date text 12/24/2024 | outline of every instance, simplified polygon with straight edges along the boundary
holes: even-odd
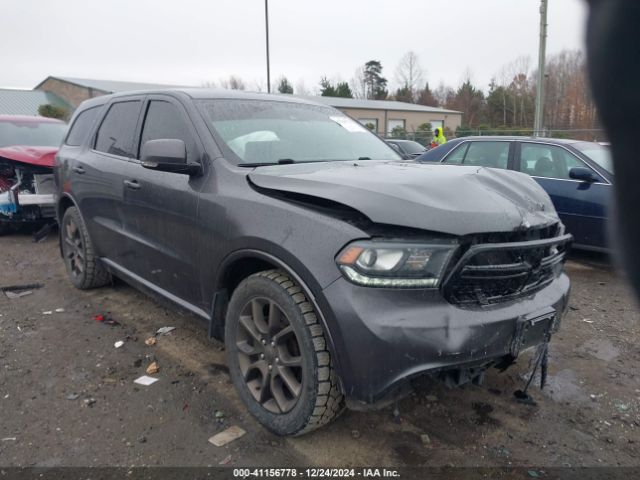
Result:
[[[321,479],[326,478],[400,478],[398,470],[383,468],[293,468],[239,468],[233,470],[233,477],[238,479],[259,478],[317,478]]]

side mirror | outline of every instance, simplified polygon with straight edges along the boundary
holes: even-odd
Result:
[[[143,168],[173,173],[179,173],[191,175],[197,174],[201,172],[201,166],[197,163],[187,163],[187,156],[186,147],[183,140],[175,139],[157,139],[145,142],[142,148],[141,155],[141,160]]]
[[[583,167],[574,167],[569,170],[569,177],[572,179],[591,183],[598,181],[598,178],[594,175],[590,169]]]

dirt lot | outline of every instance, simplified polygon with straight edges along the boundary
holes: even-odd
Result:
[[[504,374],[490,371],[483,386],[451,390],[435,384],[400,402],[401,423],[394,422],[390,409],[372,413],[346,412],[330,426],[303,438],[281,439],[263,430],[245,411],[229,382],[221,343],[208,340],[203,322],[167,309],[122,283],[89,292],[76,291],[67,279],[58,251],[55,235],[36,245],[27,234],[0,237],[0,285],[42,282],[44,287],[23,298],[11,299],[0,293],[0,465],[29,466],[161,465],[358,466],[460,465],[471,466],[636,466],[640,465],[640,313],[621,277],[601,257],[577,256],[566,267],[573,281],[572,309],[551,345],[550,386],[544,393],[534,390],[537,408],[514,402],[513,391],[521,387],[529,365],[526,357]],[[207,438],[231,425],[241,425],[248,434],[225,447],[217,448]],[[133,383],[154,359],[160,364],[159,381],[147,388]],[[174,333],[159,337],[155,347],[143,343],[161,326],[176,326]],[[121,325],[112,327],[94,320],[93,316],[109,312]],[[125,340],[123,347],[113,348],[117,340]]]

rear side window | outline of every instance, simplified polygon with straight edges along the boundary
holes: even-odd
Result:
[[[472,142],[469,147],[464,158],[463,164],[467,165],[506,169],[508,164],[509,142],[497,142],[484,141],[480,142]]]
[[[194,138],[190,132],[189,126],[185,121],[178,108],[170,102],[153,100],[149,104],[146,115],[138,155],[140,153],[145,142],[158,139],[175,139],[184,140],[189,161],[195,161],[196,148]]]
[[[141,101],[126,101],[112,104],[103,121],[98,131],[96,139],[95,149],[99,151],[115,155],[129,157],[134,156],[133,149],[135,131],[138,119],[140,105]]]
[[[83,143],[87,136],[91,127],[95,120],[100,107],[92,107],[82,112],[78,115],[70,129],[66,139],[65,144],[71,146],[79,146]]]
[[[446,157],[444,161],[448,164],[461,164],[463,160],[467,150],[469,143],[464,143],[457,147]]]

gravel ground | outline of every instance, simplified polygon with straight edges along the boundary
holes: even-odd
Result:
[[[531,407],[514,402],[513,391],[523,386],[523,377],[529,370],[529,357],[504,373],[489,371],[483,385],[452,389],[424,382],[417,393],[399,403],[401,422],[396,424],[389,409],[370,413],[347,412],[326,428],[300,438],[279,438],[265,431],[246,412],[230,384],[221,343],[207,339],[206,327],[201,321],[167,308],[124,284],[84,292],[72,288],[59,257],[55,235],[36,245],[27,234],[0,237],[0,285],[43,283],[33,294],[12,300],[0,293],[0,465],[7,466],[189,465],[268,466],[418,466],[636,466],[640,465],[640,362],[639,339],[640,313],[623,279],[599,256],[574,255],[566,268],[573,281],[571,310],[551,344],[549,388],[533,391],[538,406]],[[248,434],[224,447],[214,447],[207,439],[231,425],[240,425]],[[159,364],[158,383],[144,387],[133,383],[154,360]],[[144,343],[161,326],[177,327],[171,334],[159,337],[153,347]],[[96,314],[110,315],[120,324],[112,326],[93,320]],[[121,340],[125,345],[115,349],[114,343]]]

